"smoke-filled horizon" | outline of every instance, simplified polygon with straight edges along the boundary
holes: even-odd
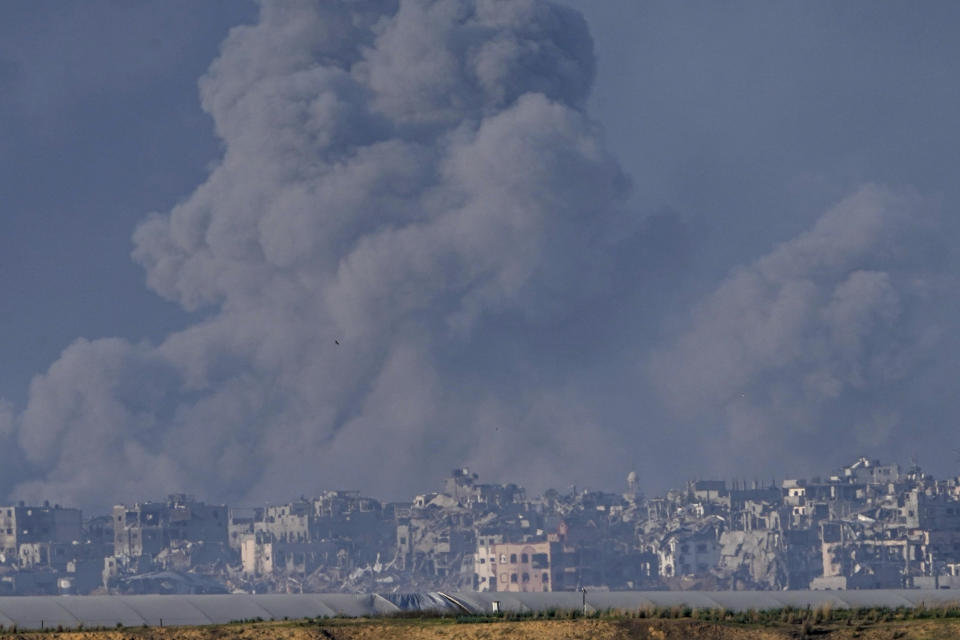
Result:
[[[632,174],[618,156],[621,132],[598,120],[592,92],[605,69],[584,15],[567,5],[539,0],[367,0],[356,2],[264,2],[250,24],[233,27],[199,82],[199,98],[222,148],[202,180],[183,191],[174,207],[139,211],[131,255],[151,292],[181,309],[180,324],[147,339],[77,337],[31,382],[24,403],[0,399],[0,496],[92,507],[185,491],[218,502],[256,502],[329,488],[350,488],[391,499],[427,491],[452,468],[468,466],[490,482],[502,478],[538,491],[558,483],[617,488],[632,469],[652,491],[694,476],[763,478],[818,474],[863,454],[889,460],[915,454],[950,471],[957,367],[956,250],[953,187],[890,177],[887,171],[832,169],[784,176],[789,196],[771,206],[769,195],[756,191],[757,210],[724,213],[695,208],[696,200],[655,203],[656,173]],[[691,166],[677,173],[686,189],[724,179],[735,189],[738,177]],[[688,128],[704,144],[726,132],[718,96],[715,116]],[[731,144],[725,171],[755,171]],[[776,147],[778,130],[757,117],[758,133]],[[694,71],[673,81],[698,86]]]

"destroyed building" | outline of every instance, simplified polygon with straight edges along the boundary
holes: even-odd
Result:
[[[328,491],[313,499],[303,499],[280,505],[269,505],[259,511],[247,512],[250,520],[234,518],[239,535],[242,574],[234,586],[273,590],[340,589],[331,586],[361,579],[356,570],[370,566],[380,566],[381,559],[393,555],[395,535],[394,510],[387,508],[377,500],[365,497],[354,491]]]
[[[42,594],[71,593],[77,589],[88,590],[99,585],[99,573],[106,547],[86,538],[80,510],[45,503],[41,506],[30,506],[22,502],[14,506],[0,507],[0,594]]]
[[[226,505],[208,505],[185,494],[171,494],[165,502],[145,502],[132,505],[116,505],[113,510],[113,555],[105,559],[102,578],[105,588],[122,588],[130,584],[130,592],[141,592],[141,583],[129,581],[132,577],[158,571],[191,572],[208,575],[216,571],[217,567],[231,564],[236,558],[229,545],[229,511]]]
[[[7,564],[17,558],[19,547],[24,544],[68,544],[81,538],[82,519],[80,510],[62,507],[58,505],[50,506],[49,501],[42,506],[27,506],[22,502],[15,506],[0,507],[0,563]]]
[[[487,484],[467,468],[457,468],[432,491],[413,496],[409,502],[385,502],[350,491],[329,491],[284,503],[249,507],[210,505],[178,493],[164,501],[115,506],[113,514],[84,521],[76,508],[20,505],[0,508],[0,593],[31,593],[392,592],[464,590],[526,592],[590,590],[960,588],[960,478],[936,480],[914,464],[908,468],[861,458],[829,474],[770,483],[700,479],[647,499],[630,473],[623,494],[575,488],[529,496],[518,484]]]

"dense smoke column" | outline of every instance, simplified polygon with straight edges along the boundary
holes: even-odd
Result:
[[[0,495],[96,508],[185,490],[210,500],[261,501],[341,486],[399,499],[435,486],[451,467],[469,464],[492,481],[516,481],[537,489],[620,479],[632,467],[650,492],[694,475],[701,477],[820,470],[859,455],[902,456],[905,442],[941,442],[959,408],[955,395],[957,255],[935,201],[883,185],[860,186],[821,215],[810,228],[725,272],[696,271],[697,252],[712,248],[709,229],[668,211],[641,219],[624,207],[628,183],[585,109],[595,69],[591,40],[581,15],[557,4],[528,0],[342,1],[263,3],[257,24],[234,28],[200,85],[201,100],[222,141],[224,154],[207,179],[170,211],[151,214],[135,231],[133,256],[152,291],[192,312],[192,324],[154,344],[117,339],[77,340],[32,384],[26,408],[0,401]]]
[[[713,424],[704,430],[727,469],[769,468],[773,474],[811,472],[836,463],[857,453],[902,456],[902,442],[912,442],[924,414],[917,406],[932,400],[929,363],[939,349],[956,349],[944,339],[947,320],[939,310],[944,296],[955,284],[955,278],[936,271],[936,262],[946,256],[947,243],[934,235],[940,224],[936,203],[876,185],[865,185],[829,209],[810,228],[751,263],[736,268],[698,304],[674,339],[657,349],[649,360],[648,373],[682,424]]]
[[[606,278],[607,229],[627,183],[584,110],[594,71],[591,40],[582,17],[568,8],[541,1],[264,2],[257,24],[234,28],[200,85],[203,108],[212,116],[225,152],[207,180],[170,212],[153,214],[136,229],[133,255],[154,291],[196,313],[196,323],[156,344],[133,344],[120,339],[80,340],[31,385],[29,404],[1,433],[14,434],[30,470],[12,494],[84,505],[146,497],[181,489],[218,499],[261,498],[338,485],[403,492],[433,481],[452,465],[470,460],[493,471],[513,467],[522,450],[527,471],[559,477],[563,464],[584,455],[578,433],[591,418],[563,407],[562,381],[545,382],[522,363],[537,358],[519,338],[512,356],[479,373],[469,367],[513,326],[521,333],[557,322]]]

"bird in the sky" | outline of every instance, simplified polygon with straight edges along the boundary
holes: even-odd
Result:
[[[334,339],[336,340],[334,341],[336,345],[340,345],[340,341],[338,339]]]

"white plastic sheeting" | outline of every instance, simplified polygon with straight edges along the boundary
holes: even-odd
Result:
[[[345,616],[352,617],[383,614],[399,611],[399,607],[378,595],[324,594],[265,594],[261,595],[148,595],[126,596],[26,596],[0,597],[0,623],[9,628],[12,624],[22,628],[95,626],[156,626],[197,625],[214,624],[246,619],[276,620],[324,616]]]
[[[460,592],[456,593],[429,592],[406,594],[323,594],[72,596],[30,596],[0,597],[0,623],[6,628],[16,625],[22,629],[62,626],[66,628],[107,626],[205,625],[248,619],[272,620],[338,616],[352,617],[381,615],[404,611],[444,611],[450,613],[491,613],[494,600],[499,602],[500,610],[522,612],[552,609],[580,609],[584,604],[584,594],[575,592],[527,593]],[[828,603],[834,608],[935,606],[960,603],[960,591],[940,590],[863,590],[859,591],[761,591],[673,592],[669,591],[627,592],[587,592],[585,596],[587,610],[634,610],[651,607],[689,606],[695,608],[722,608],[734,610],[816,607]]]
[[[817,591],[797,590],[793,591],[699,591],[587,592],[585,598],[587,611],[614,609],[619,610],[634,610],[652,607],[686,606],[702,609],[722,608],[736,611],[774,609],[788,607],[799,608],[816,607],[826,604],[838,609],[882,606],[891,607],[910,607],[960,604],[960,591],[940,590],[877,590]],[[532,611],[552,608],[563,609],[579,609],[583,604],[583,594],[572,592],[538,593],[483,593],[458,593],[450,595],[473,611],[492,611],[492,602],[497,600],[502,611]]]

